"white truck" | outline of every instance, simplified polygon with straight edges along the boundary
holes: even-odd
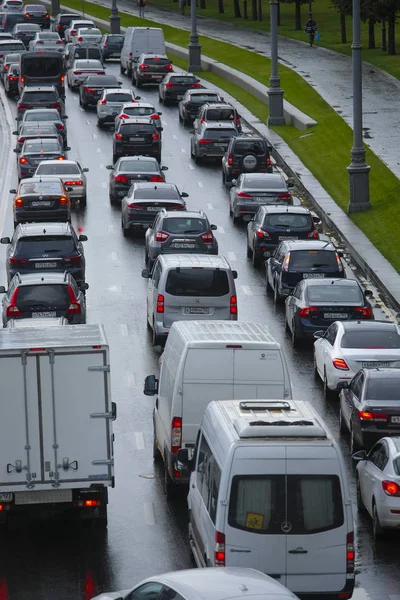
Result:
[[[116,417],[116,405],[111,401],[109,348],[102,325],[77,325],[56,327],[5,329],[0,332],[0,371],[1,393],[0,424],[0,523],[4,523],[16,512],[39,512],[45,515],[60,511],[74,511],[82,519],[90,519],[101,528],[107,526],[108,487],[114,487],[114,467],[112,422]]]

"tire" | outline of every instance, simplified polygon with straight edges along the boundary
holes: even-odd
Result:
[[[162,461],[162,457],[160,452],[156,444],[155,432],[153,435],[153,460],[155,463],[159,463]]]
[[[247,242],[247,257],[248,259],[252,258],[253,254],[252,250],[248,244]]]
[[[80,207],[83,208],[87,206],[87,196],[85,195],[86,196],[81,197],[79,201]]]
[[[128,67],[126,70],[126,75],[129,77],[127,78],[132,78],[132,69]]]
[[[83,110],[87,110],[88,106],[88,103],[82,101],[81,104],[81,108],[82,106]]]
[[[178,115],[179,123],[181,124],[185,123],[184,122],[181,115],[180,111],[178,109]]]
[[[222,183],[225,187],[227,183],[226,180],[226,176],[224,171],[222,169]]]
[[[164,106],[167,106],[169,104],[169,100],[166,98],[164,98],[163,101]]]
[[[313,358],[313,372],[315,380],[319,380],[320,378],[317,368],[315,353],[314,351]]]
[[[354,453],[361,449],[361,447],[356,438],[354,434],[353,426],[352,428],[351,426],[350,435],[350,450],[352,455]]]
[[[262,260],[260,256],[257,253],[255,249],[253,249],[252,252],[252,264],[254,268],[258,268],[261,264]]]
[[[163,99],[159,93],[159,100],[160,104],[163,104]]]
[[[356,489],[357,497],[356,495],[357,500],[356,501],[357,505],[357,509],[359,513],[366,513],[366,510],[363,502],[362,499],[360,485],[359,478],[357,475],[356,480]]]
[[[141,80],[136,80],[136,85],[137,89],[140,89],[142,86],[141,82],[139,81]],[[133,83],[133,80],[132,81]]]
[[[128,237],[129,235],[129,229],[126,229],[124,226],[123,220],[121,218],[121,226],[123,234],[124,237]]]
[[[160,165],[161,163],[161,154],[157,154],[159,155],[156,155],[155,159],[156,157],[156,159],[159,163]]]
[[[233,225],[236,225],[238,220],[238,217],[235,216],[233,210],[232,212],[232,221]]]
[[[155,326],[153,320],[152,333],[152,346],[162,345],[162,341],[161,337],[156,334]]]
[[[104,120],[102,119],[98,119],[97,124],[97,125],[100,129],[104,127]]]
[[[113,154],[113,164],[115,164],[118,159],[118,156]]]
[[[14,229],[17,227],[18,223],[19,222],[14,221]]]
[[[339,430],[342,435],[346,435],[348,432],[343,416],[342,410],[340,408],[339,417]]]
[[[116,197],[115,197],[110,194],[109,197],[110,204],[113,205],[117,203]]]
[[[277,305],[281,302],[281,298],[279,294],[278,287],[278,283],[276,278],[275,277],[274,289],[273,287],[274,296],[273,294],[274,304]]]
[[[125,69],[122,65],[122,63],[120,63],[120,72],[121,74],[125,74]]]
[[[330,401],[333,398],[334,394],[332,390],[328,387],[328,384],[326,375],[326,371],[324,370],[323,389],[324,397],[326,401]]]
[[[372,512],[373,512],[372,519],[373,536],[375,540],[379,540],[383,538],[385,535],[385,531],[380,524],[375,501],[373,499],[373,503]]]
[[[243,156],[243,157],[241,161],[241,170],[245,173],[254,172],[258,172],[258,171],[260,167],[260,161],[258,157],[254,154],[250,152]],[[251,165],[245,166],[245,163],[246,159],[251,162]]]
[[[291,344],[293,348],[297,348],[300,344],[300,339],[298,335],[297,335],[295,323],[293,322],[292,321],[291,338]]]
[[[164,462],[164,493],[167,500],[173,500],[176,496],[177,486],[171,479],[168,473],[167,467],[166,466]]]

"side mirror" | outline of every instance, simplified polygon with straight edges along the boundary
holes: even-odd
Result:
[[[68,119],[68,116],[66,115],[65,114],[62,118],[63,120]]]
[[[0,286],[0,294],[2,294],[6,293],[6,288],[4,286]]]
[[[73,187],[69,186],[65,188],[67,189],[66,190],[69,192],[73,191],[75,189]]]
[[[89,289],[89,284],[85,282],[83,282],[78,285],[78,286],[81,291],[85,291]]]
[[[213,231],[217,230],[217,226],[215,224],[211,224],[211,230]]]
[[[114,422],[116,420],[117,416],[117,406],[115,402],[112,402],[111,405],[111,418]]]
[[[312,215],[312,218],[314,225],[320,225],[321,223],[321,219],[316,215]]]
[[[135,98],[135,100],[141,100],[141,96],[136,95]]]
[[[365,290],[364,294],[366,298],[367,297],[372,297],[373,295],[373,291],[369,290]]]
[[[82,172],[89,172],[89,168],[84,168],[83,167]]]
[[[337,383],[337,389],[339,390],[344,389],[348,389],[349,387],[349,382],[347,381],[341,381]]]
[[[150,278],[150,274],[148,269],[143,269],[141,273],[141,276],[144,278],[150,279],[148,278]]]
[[[17,192],[17,190],[15,189],[10,189],[9,192],[11,194],[16,194]]]
[[[324,337],[325,332],[323,330],[319,330],[315,332],[314,332],[313,336],[316,340],[317,339]]]
[[[196,83],[200,83],[200,79],[198,78],[196,78],[195,81]]]
[[[162,115],[162,112],[160,112],[156,113],[160,116]]]
[[[183,192],[179,195],[183,198],[185,198],[189,197],[189,194],[185,192]]]
[[[19,154],[17,153],[21,153],[21,150],[16,148],[16,149],[13,150],[13,152]]]
[[[351,458],[356,461],[358,462],[364,460],[368,460],[367,456],[367,452],[365,450],[361,450],[354,453]]]
[[[67,146],[65,149],[65,151],[70,151],[71,149],[71,147]]]
[[[158,386],[159,380],[154,376],[156,375],[150,375],[145,378],[144,387],[143,393],[148,396],[153,396],[157,394],[158,392]]]
[[[88,237],[86,235],[82,234],[80,236],[79,234],[78,240],[81,242],[87,241],[88,239]]]
[[[14,135],[18,135],[18,131],[13,131],[12,134]]]
[[[195,134],[195,130],[193,129],[188,132],[191,134]]]
[[[236,186],[237,180],[235,179],[233,179],[231,180],[232,186]]]
[[[268,143],[268,151],[271,153],[273,151],[273,147],[272,145]]]
[[[160,126],[159,131],[163,131],[163,127],[161,127]]]
[[[107,164],[106,169],[111,170],[115,169],[114,168],[114,166],[112,165],[108,165]]]
[[[168,169],[168,167],[166,166],[162,166],[161,169],[163,171],[167,171]]]
[[[233,278],[236,279],[238,278],[238,274],[236,270],[233,270],[232,273]]]
[[[343,258],[344,254],[345,253],[341,250],[337,250],[337,255],[341,258]]]
[[[0,243],[3,244],[10,244],[11,242],[10,238],[8,237],[4,237],[0,239]]]

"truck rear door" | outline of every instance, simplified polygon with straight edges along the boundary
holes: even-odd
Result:
[[[271,350],[238,348],[234,350],[234,399],[276,399],[285,397],[285,373],[281,355],[278,350]]]

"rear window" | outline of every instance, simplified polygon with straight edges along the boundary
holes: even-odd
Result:
[[[162,188],[158,189],[157,187],[148,189],[149,188],[136,189],[134,192],[134,199],[137,200],[149,200],[149,199],[162,201],[163,200],[179,200],[181,203],[181,198],[176,190],[171,188],[167,189]]]
[[[236,117],[236,113],[235,109],[231,108],[211,108],[207,109],[205,118],[206,120],[217,121],[234,120]]]
[[[43,6],[39,5],[27,5],[25,6],[26,12],[32,12],[45,13],[47,12],[45,8]]]
[[[4,60],[4,64],[9,64],[16,63],[20,61],[21,55],[19,54],[6,54]]]
[[[11,53],[12,51],[19,50],[25,50],[25,47],[22,42],[8,43],[3,43],[3,45],[0,41],[0,52],[1,54],[6,53]]]
[[[59,40],[60,38],[57,32],[41,32],[38,37],[40,39],[46,40],[50,39]]]
[[[26,141],[24,147],[24,152],[30,153],[51,152],[57,152],[61,149],[58,141],[50,139],[37,144],[35,140],[31,141]]]
[[[206,102],[214,102],[218,101],[218,96],[216,95],[198,94],[194,94],[189,96],[189,100],[194,103],[204,104]]]
[[[269,226],[277,228],[289,228],[293,229],[311,227],[312,225],[312,220],[310,215],[304,214],[300,214],[283,213],[279,214],[270,214],[265,217],[264,223]]]
[[[53,121],[60,120],[60,116],[58,115],[57,111],[46,111],[34,112],[30,113],[27,111],[24,116],[24,121],[37,121],[35,122],[44,121]]]
[[[174,217],[164,219],[162,226],[163,231],[173,234],[179,234],[200,233],[204,232],[208,230],[207,226],[207,222],[203,219],[197,218],[184,218]]]
[[[266,150],[266,146],[265,142],[261,141],[262,140],[254,141],[240,140],[235,142],[234,152],[238,155],[243,155],[249,152],[257,154],[264,154]]]
[[[71,236],[55,236],[48,235],[44,236],[21,237],[17,242],[15,254],[17,256],[30,256],[45,253],[55,257],[59,255],[69,254],[73,253],[76,249],[74,241]]]
[[[336,254],[334,251],[318,250],[295,250],[290,252],[290,259],[289,266],[290,270],[294,269],[309,268],[338,268],[338,263],[336,258]]]
[[[339,304],[348,302],[360,304],[363,304],[363,297],[361,291],[358,286],[332,285],[327,284],[323,285],[309,286],[307,293],[310,302],[337,303]]]
[[[108,103],[109,102],[124,103],[132,100],[132,95],[128,93],[108,93],[106,97]]]
[[[133,107],[125,107],[124,110],[125,113],[130,115],[131,116],[144,116],[153,114],[155,112],[155,108],[153,107],[137,107],[131,106]]]
[[[381,331],[375,328],[370,328],[372,329],[349,331],[343,335],[341,342],[341,347],[344,348],[367,349],[400,349],[400,337],[395,330]]]
[[[197,83],[196,78],[192,77],[182,76],[174,76],[169,79],[170,82],[176,84],[193,84]]]
[[[155,161],[138,160],[133,161],[123,161],[119,166],[118,171],[129,172],[159,172],[159,167]]]
[[[204,132],[204,138],[210,139],[211,140],[215,140],[223,138],[224,139],[229,139],[235,134],[234,130],[230,128],[228,129],[219,128],[217,129],[206,129]]]
[[[161,58],[156,57],[152,58],[147,58],[144,60],[144,64],[160,66],[166,65],[171,63],[170,62],[169,59],[165,58]]]
[[[3,20],[9,25],[10,25],[23,22],[25,19],[25,15],[22,13],[14,14],[8,13],[5,19]]]
[[[142,135],[148,135],[154,133],[155,129],[154,125],[148,124],[143,124],[122,124],[119,131],[124,135],[129,134]]]
[[[84,61],[78,60],[75,65],[76,69],[101,69],[103,68],[99,60],[86,60]]]
[[[206,268],[182,268],[179,270],[174,269],[169,271],[166,284],[166,293],[176,296],[216,297],[224,296],[229,294],[229,282],[226,270]]]
[[[59,75],[63,72],[62,57],[52,57],[47,55],[45,56],[38,55],[23,59],[23,67],[25,75],[29,77],[55,77]]]
[[[389,378],[385,378],[383,383],[383,379],[369,379],[368,386],[366,392],[366,400],[399,401],[399,410],[400,408],[400,376],[399,379]]]
[[[70,16],[66,15],[67,16],[60,16],[59,19],[59,23],[63,25],[70,24],[73,19],[77,17],[74,16]]]
[[[58,94],[54,92],[44,91],[25,91],[23,95],[21,102],[33,103],[40,102],[57,102],[59,99]]]
[[[70,301],[68,291],[66,285],[55,284],[43,285],[32,285],[22,286],[18,288],[17,305],[20,310],[53,309],[65,310],[69,307]]]
[[[20,188],[20,192],[22,195],[33,194],[44,194],[42,195],[51,194],[61,194],[62,190],[61,183],[54,181],[44,181],[40,182],[29,182],[21,184]]]
[[[78,34],[86,36],[101,36],[102,34],[100,30],[93,28],[81,28],[78,30]]]
[[[299,475],[249,475],[249,476],[233,476],[229,503],[228,522],[231,527],[257,534],[282,534],[282,524],[288,522],[292,525],[287,535],[313,534],[337,528],[343,525],[344,519],[341,489],[339,477],[331,475],[319,475],[315,476]]]
[[[48,126],[38,127],[26,126],[22,128],[19,137],[28,136],[32,135],[39,136],[42,134],[49,135],[58,135],[58,130],[54,124],[49,124]]]
[[[107,41],[113,43],[115,42],[122,43],[124,42],[124,36],[122,35],[108,35],[107,37]]]
[[[18,24],[17,26],[17,30],[20,31],[32,31],[30,32],[40,31],[40,26],[36,24]]]
[[[83,58],[94,59],[100,56],[101,54],[100,50],[97,48],[88,48],[80,47],[75,49],[74,54],[74,58],[76,59]]]
[[[80,171],[77,165],[71,164],[65,164],[64,161],[60,161],[60,163],[56,165],[54,164],[49,164],[46,162],[41,163],[37,169],[37,173],[41,175],[80,175]]]

